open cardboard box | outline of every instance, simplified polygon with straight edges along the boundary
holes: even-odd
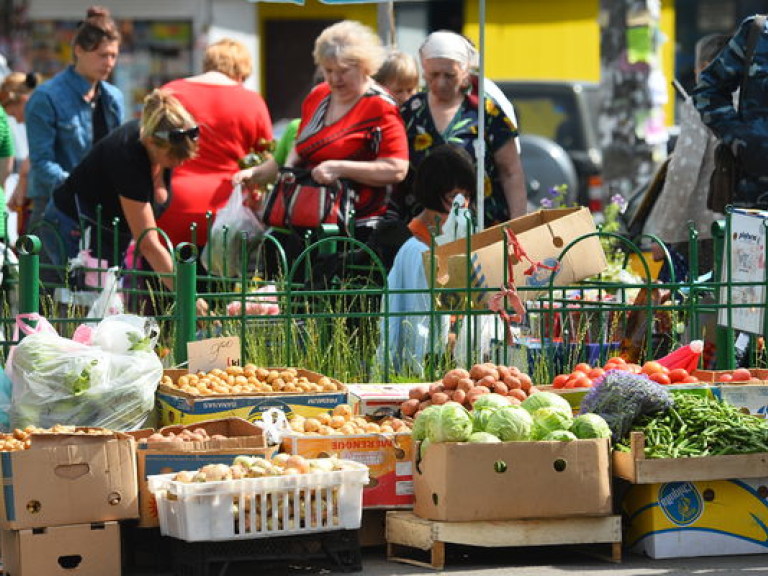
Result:
[[[29,450],[0,453],[3,488],[0,492],[0,528],[13,530],[129,519],[138,517],[138,497],[135,440],[127,434],[114,432],[100,435],[39,433],[32,435]],[[78,428],[80,432],[89,428]]]
[[[107,522],[19,530],[3,530],[0,538],[2,545],[3,574],[7,576],[62,576],[68,574],[76,574],[80,576],[121,576],[121,548],[120,527],[117,522]]]
[[[675,458],[645,458],[645,438],[643,432],[631,432],[631,452],[613,451],[613,474],[636,484],[644,484],[722,480],[737,478],[760,478],[768,475],[768,453]]]
[[[504,252],[505,228],[510,228],[514,233],[521,247],[531,260],[549,266],[560,264],[553,282],[555,286],[570,285],[585,278],[601,273],[608,266],[604,251],[597,235],[579,241],[568,249],[566,254],[562,255],[563,250],[572,242],[581,237],[597,231],[590,211],[583,207],[576,207],[537,211],[481,231],[468,238],[456,240],[436,247],[434,254],[436,270],[435,285],[439,288],[471,288],[485,290],[476,297],[480,303],[487,303],[492,292],[499,289],[504,283],[506,270],[506,258]],[[514,284],[519,288],[529,288],[521,295],[523,299],[533,299],[542,293],[549,285],[552,272],[545,268],[539,268],[529,275],[525,272],[532,266],[528,260],[513,261]],[[432,275],[432,251],[426,251],[423,257],[428,282]],[[468,245],[471,252],[470,263],[467,257]]]
[[[137,440],[137,465],[139,496],[139,527],[155,527],[159,525],[155,497],[148,491],[147,476],[189,470],[196,470],[208,464],[231,464],[235,457],[240,455],[270,457],[278,450],[276,446],[268,446],[259,426],[239,418],[228,418],[201,422],[186,426],[168,426],[159,430],[165,435],[171,432],[178,434],[186,428],[193,430],[204,428],[209,436],[218,435],[228,436],[226,439],[214,439],[203,442],[182,441],[160,442],[147,442],[146,439],[153,434],[155,430],[144,430],[128,433]]]
[[[416,516],[430,520],[453,522],[608,515],[613,512],[609,439],[591,439],[566,442],[507,442],[487,444],[465,443],[432,443],[426,449],[423,458],[419,459],[419,446],[414,446],[414,512]]]
[[[251,421],[260,419],[263,412],[270,408],[279,408],[288,415],[296,413],[307,417],[313,417],[348,401],[347,387],[337,380],[330,378],[340,390],[329,392],[308,393],[304,392],[247,393],[231,394],[220,394],[204,396],[194,396],[163,384],[159,386],[156,394],[160,425],[187,425],[212,419],[236,417]],[[323,375],[309,370],[297,369],[298,375],[306,377],[310,382],[317,382]],[[189,373],[185,370],[165,370],[164,374],[176,382],[180,376]]]

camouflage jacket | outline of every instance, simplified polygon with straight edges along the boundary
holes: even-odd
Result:
[[[764,26],[756,45],[753,57],[740,100],[741,111],[737,111],[737,93],[742,82],[748,33],[756,17],[751,15],[743,21],[727,45],[701,74],[700,79],[692,94],[695,105],[703,121],[722,141],[730,146],[741,160],[742,172],[735,198],[737,204],[763,208],[768,207],[768,26]]]

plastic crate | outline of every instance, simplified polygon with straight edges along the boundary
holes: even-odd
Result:
[[[148,476],[149,490],[156,496],[161,533],[189,542],[235,540],[339,530],[351,530],[359,528],[361,523],[363,486],[368,483],[368,467],[355,462],[345,461],[349,469],[338,471],[197,483],[183,483],[172,480],[175,474]]]

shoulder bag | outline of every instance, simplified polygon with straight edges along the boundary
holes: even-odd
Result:
[[[710,178],[709,189],[707,197],[707,208],[715,212],[723,213],[727,205],[732,203],[739,178],[739,161],[730,147],[720,140],[716,146],[714,154],[714,169]],[[748,76],[748,72],[752,61],[757,41],[764,26],[766,15],[757,15],[748,33],[745,60],[739,94],[738,114],[741,114],[742,99]]]

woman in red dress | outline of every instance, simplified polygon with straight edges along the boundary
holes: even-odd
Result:
[[[174,245],[184,241],[191,241],[190,225],[197,224],[195,243],[200,247],[205,245],[207,238],[206,212],[210,211],[214,213],[226,203],[232,191],[232,178],[239,170],[238,160],[253,151],[262,152],[273,139],[271,119],[263,98],[256,92],[246,88],[242,84],[252,73],[252,60],[247,47],[235,40],[223,39],[207,47],[203,64],[203,74],[170,82],[164,87],[173,93],[198,122],[200,131],[198,155],[173,172],[170,204],[157,225],[166,232]],[[262,176],[265,179],[275,178],[276,168]]]

